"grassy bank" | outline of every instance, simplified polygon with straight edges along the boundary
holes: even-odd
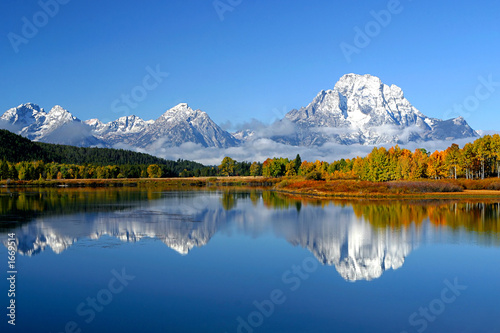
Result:
[[[184,189],[204,187],[222,187],[247,186],[252,188],[257,187],[267,187],[271,188],[277,184],[281,180],[276,178],[254,177],[199,177],[195,178],[155,178],[101,179],[72,179],[50,180],[14,181],[0,181],[0,186],[5,187],[98,187],[158,187],[168,189]]]
[[[354,180],[307,180],[303,177],[266,178],[262,177],[199,177],[197,178],[151,178],[129,179],[84,179],[62,180],[14,181],[1,181],[0,186],[5,187],[133,187],[156,188],[166,190],[184,190],[204,188],[263,188],[291,194],[321,197],[372,197],[376,198],[387,197],[420,197],[427,198],[458,197],[500,197],[500,179],[492,178],[481,180],[430,180],[408,181],[377,182]]]
[[[403,196],[408,197],[441,197],[500,196],[500,180],[496,178],[481,180],[430,180],[408,181],[377,182],[353,180],[337,180],[321,181],[307,180],[297,177],[283,180],[275,186],[277,191],[288,193],[328,197],[399,197]]]

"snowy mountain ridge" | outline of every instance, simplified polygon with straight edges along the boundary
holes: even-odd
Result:
[[[269,126],[259,130],[244,129],[239,132],[231,134],[219,127],[205,111],[191,109],[187,103],[181,103],[167,110],[155,120],[146,120],[134,115],[121,117],[116,120],[104,123],[98,119],[82,121],[57,104],[47,113],[37,105],[32,103],[23,104],[8,110],[0,117],[0,128],[5,128],[36,141],[69,144],[81,146],[97,146],[112,147],[124,145],[152,152],[165,148],[176,147],[188,142],[207,147],[225,148],[241,146],[244,142],[267,138],[279,143],[295,146],[321,146],[326,143],[373,145],[384,144],[396,144],[477,137],[478,133],[472,129],[462,117],[445,120],[427,117],[412,105],[404,96],[402,89],[395,85],[384,85],[379,78],[371,75],[346,74],[342,76],[332,90],[323,90],[305,107],[294,109],[287,113],[284,118]]]

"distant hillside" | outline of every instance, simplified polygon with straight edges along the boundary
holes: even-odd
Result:
[[[97,148],[84,148],[64,145],[35,142],[6,130],[0,130],[0,158],[14,163],[24,161],[42,160],[47,163],[52,162],[70,164],[123,165],[146,165],[155,164],[164,165],[179,172],[185,169],[190,170],[200,169],[204,167],[202,164],[196,162],[180,160],[176,161],[165,160],[148,154],[135,152],[121,149]]]

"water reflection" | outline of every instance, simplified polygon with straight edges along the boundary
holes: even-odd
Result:
[[[186,256],[194,247],[204,247],[217,232],[229,234],[235,232],[256,237],[270,232],[294,246],[299,246],[308,250],[324,265],[334,266],[340,275],[347,280],[370,280],[380,277],[385,270],[400,268],[411,251],[422,243],[440,241],[478,242],[491,245],[499,245],[500,205],[498,201],[468,201],[446,200],[396,201],[380,200],[307,200],[284,196],[274,192],[164,192],[127,189],[113,190],[50,190],[0,193],[0,218],[3,236],[10,231],[15,231],[19,247],[19,253],[29,256],[39,253],[49,248],[56,253],[60,253],[83,238],[97,239],[105,235],[129,242],[137,242],[144,238],[159,239],[170,248]]]

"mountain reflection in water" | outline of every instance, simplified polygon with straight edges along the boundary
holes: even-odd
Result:
[[[334,266],[340,275],[347,281],[370,280],[380,277],[385,270],[400,268],[411,251],[422,243],[462,241],[498,246],[500,237],[500,205],[499,201],[443,200],[322,200],[299,199],[265,191],[231,192],[163,192],[151,190],[127,189],[67,189],[61,190],[49,189],[40,191],[0,192],[0,211],[1,233],[15,232],[20,254],[31,256],[49,248],[56,253],[60,253],[83,238],[97,239],[105,235],[117,238],[126,242],[137,242],[144,238],[152,238],[160,240],[170,248],[185,256],[195,247],[204,247],[216,233],[233,230],[254,237],[271,233],[295,246],[299,246],[308,250],[324,265]]]

